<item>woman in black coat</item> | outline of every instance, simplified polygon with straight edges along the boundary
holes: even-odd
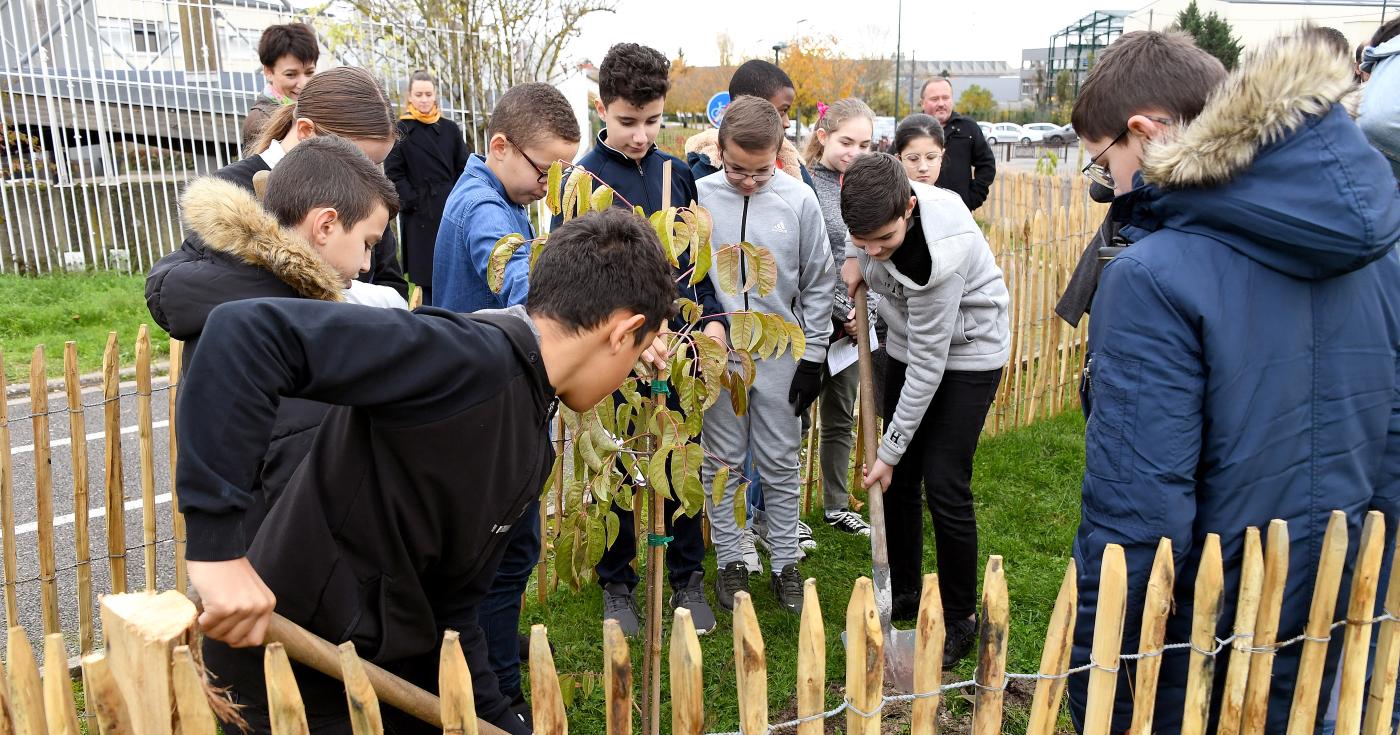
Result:
[[[467,163],[469,151],[458,125],[441,115],[437,97],[437,80],[427,71],[417,71],[411,77],[408,95],[398,126],[400,140],[385,162],[385,174],[395,183],[400,199],[400,222],[404,271],[423,291],[423,305],[430,305],[434,248],[445,201]]]

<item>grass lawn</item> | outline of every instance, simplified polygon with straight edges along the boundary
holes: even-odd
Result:
[[[1046,627],[1065,570],[1078,517],[1080,485],[1083,468],[1083,420],[1075,410],[1061,416],[981,443],[977,457],[974,484],[983,565],[990,552],[1003,555],[1011,602],[1008,671],[1036,672]],[[542,608],[531,589],[522,623],[547,625],[559,673],[574,675],[577,686],[569,712],[571,732],[604,732],[605,726],[601,642],[601,593],[596,584],[587,584],[580,595],[561,587]],[[841,702],[845,660],[839,636],[853,580],[870,573],[868,540],[843,535],[827,528],[817,514],[809,519],[820,547],[802,564],[803,575],[817,579],[826,629],[828,709]],[[766,645],[770,722],[794,718],[798,619],[780,611],[765,581],[753,576],[750,585]],[[730,615],[719,610],[720,627],[700,641],[705,661],[706,732],[738,730],[738,715]],[[1030,687],[1013,687],[1008,693],[1004,732],[1024,732],[1028,717]],[[965,732],[970,724],[971,704],[954,695],[945,700],[942,732]],[[907,732],[909,705],[891,705],[885,709],[884,732]],[[946,676],[946,682],[971,679],[976,659],[971,656]],[[925,571],[936,570],[929,524],[925,516]],[[641,684],[640,642],[633,643],[634,689]],[[713,554],[707,560],[707,594],[713,605]],[[827,724],[827,733],[844,731],[844,716]],[[669,731],[670,713],[663,696],[662,731]],[[1061,729],[1070,732],[1067,717],[1062,717]]]
[[[117,330],[121,351],[121,366],[135,366],[135,341],[139,324],[149,324],[154,360],[162,360],[168,353],[168,337],[152,320],[144,302],[143,290],[144,276],[95,271],[91,272],[33,277],[4,274],[0,278],[0,347],[4,353],[6,383],[28,382],[30,357],[36,344],[46,344],[47,373],[51,377],[62,377],[64,342],[71,340],[77,341],[80,373],[101,370],[102,354],[109,331]]]

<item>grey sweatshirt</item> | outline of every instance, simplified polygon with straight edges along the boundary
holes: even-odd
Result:
[[[920,209],[920,218],[933,265],[928,284],[916,284],[887,261],[873,260],[847,239],[847,253],[857,256],[864,279],[872,291],[884,295],[879,312],[888,325],[887,348],[890,356],[908,365],[906,379],[892,420],[888,424],[877,453],[886,464],[897,465],[921,421],[946,371],[988,371],[1003,367],[1009,359],[1009,294],[988,243],[961,198],[956,193],[911,181]]]
[[[838,279],[820,205],[813,191],[799,180],[789,176],[776,176],[751,196],[745,196],[729,182],[721,170],[697,181],[699,199],[713,217],[712,247],[716,252],[727,246],[747,241],[772,253],[777,263],[777,287],[765,296],[758,296],[756,289],[736,296],[718,288],[718,297],[726,312],[745,310],[775,314],[802,327],[806,340],[804,361],[824,362],[832,328],[831,317],[835,285]],[[749,267],[745,258],[740,267]]]

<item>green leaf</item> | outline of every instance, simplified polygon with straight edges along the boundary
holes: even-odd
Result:
[[[562,219],[566,222],[574,217],[578,199],[580,180],[588,180],[588,174],[580,167],[574,167],[570,172],[564,184],[563,199],[561,206]]]
[[[603,460],[595,446],[596,437],[592,431],[588,431],[576,436],[576,442],[582,458],[587,465],[593,472],[598,473],[602,471],[603,465]]]
[[[696,225],[694,236],[700,247],[709,248],[711,244],[711,238],[713,230],[713,219],[708,209],[692,201],[689,208],[696,216]]]
[[[729,393],[731,401],[731,406],[736,416],[745,416],[748,405],[748,384],[744,384],[737,386],[732,386]]]
[[[562,674],[558,676],[561,695],[565,709],[571,709],[574,704],[576,687],[573,674]]]
[[[617,407],[616,420],[617,435],[626,436],[630,434],[632,427],[632,422],[634,410],[630,403],[623,402]]]
[[[805,353],[806,343],[805,333],[800,325],[789,322],[785,322],[785,328],[788,333],[791,343],[791,354],[794,361],[800,360]]]
[[[581,216],[589,212],[592,201],[593,181],[591,176],[584,175],[578,184],[577,201],[577,216]]]
[[[676,302],[678,310],[684,320],[689,324],[693,325],[700,321],[702,314],[702,308],[693,300],[685,298],[678,298]]]
[[[547,235],[539,238],[532,242],[528,266],[528,270],[532,272],[535,265],[540,255],[542,254],[547,241]]]
[[[613,399],[611,394],[603,399],[593,410],[598,420],[600,426],[611,435],[618,435],[622,432],[617,432],[615,421],[615,414],[613,410]]]
[[[556,483],[563,469],[563,454],[556,454],[550,473],[542,489],[541,497],[548,497],[553,490]]]
[[[699,410],[697,388],[697,381],[689,375],[674,373],[672,383],[675,383],[681,407],[688,415]]]
[[[699,479],[704,454],[702,449],[698,444],[690,443],[672,452],[670,461],[671,477],[675,498],[688,510],[702,506],[704,501],[704,491]]]
[[[514,253],[526,242],[523,236],[517,233],[513,233],[500,238],[493,247],[487,263],[487,275],[488,287],[495,293],[499,293],[503,285],[505,270]]]
[[[577,516],[569,515],[564,520],[558,541],[555,545],[555,569],[556,577],[562,582],[574,587],[574,569],[573,556],[574,544],[573,539]]]
[[[712,488],[711,493],[712,505],[717,508],[721,505],[725,488],[727,484],[731,469],[727,466],[721,466],[716,472],[712,480]]]
[[[652,226],[660,241],[664,253],[673,267],[678,267],[679,263],[674,245],[673,227],[675,219],[676,208],[671,207],[654,214],[651,219]]]
[[[634,213],[639,217],[645,218],[647,217],[641,205],[634,205]]]
[[[701,333],[693,335],[697,358],[705,388],[707,400],[703,408],[708,408],[718,396],[722,387],[720,380],[726,368],[728,359],[728,349],[718,340]]]
[[[628,404],[632,406],[635,411],[640,412],[642,404],[642,400],[639,393],[637,379],[629,376],[622,384],[619,389]]]
[[[740,275],[741,245],[728,245],[718,250],[713,253],[713,269],[719,289],[731,295],[741,294],[739,281]]]
[[[605,504],[611,502],[613,488],[617,483],[619,476],[615,469],[610,464],[608,470],[595,475],[590,482],[590,490],[595,503],[601,503]]]
[[[742,244],[742,248],[748,259],[746,266],[749,282],[755,285],[759,296],[766,296],[776,288],[778,271],[776,260],[770,251],[747,242]],[[752,286],[746,285],[745,291]]]
[[[667,447],[662,447],[652,454],[648,462],[646,475],[649,485],[658,493],[664,496],[670,494],[670,483],[666,473],[666,463],[667,457],[671,450]]]
[[[575,524],[574,539],[574,547],[572,557],[574,565],[574,573],[572,583],[575,592],[581,591],[582,583],[587,580],[594,566],[587,561],[587,540],[585,532],[587,527],[586,518],[581,511],[578,523]]]
[[[747,511],[747,490],[750,483],[746,481],[741,483],[736,491],[734,501],[734,510],[736,523],[741,528],[747,525],[746,513]]]
[[[588,675],[583,675],[580,682],[583,695],[585,700],[591,699],[596,689],[597,680],[594,676]]]
[[[604,516],[606,535],[606,545],[610,548],[615,543],[620,531],[620,519],[617,513],[610,508]]]
[[[561,204],[562,162],[556,161],[549,168],[547,186],[546,203],[552,214],[556,216],[560,214]]]
[[[763,331],[762,322],[757,313],[753,312],[741,312],[730,315],[730,341],[736,350],[749,352],[754,350],[760,343]]]
[[[702,430],[703,420],[703,408],[687,415],[683,424],[685,430],[688,435],[692,437],[698,436]],[[706,404],[712,405],[719,394],[717,390],[714,394],[706,397]]]
[[[701,243],[698,238],[692,237],[690,244],[690,258],[693,269],[688,283],[693,286],[697,284],[706,277],[711,268],[712,250],[708,243]]]
[[[738,357],[742,371],[742,381],[745,386],[752,386],[756,377],[756,367],[752,356],[746,352],[739,352]]]
[[[614,195],[613,189],[603,186],[595,191],[592,196],[591,206],[593,211],[604,211],[608,209],[613,205]]]
[[[587,558],[589,568],[596,567],[606,550],[606,529],[601,514],[593,514],[588,517],[587,532]]]

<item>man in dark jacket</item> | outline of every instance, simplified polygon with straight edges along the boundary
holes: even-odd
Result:
[[[530,732],[497,689],[476,611],[494,576],[512,526],[536,500],[554,459],[548,431],[556,400],[584,412],[617,388],[674,307],[675,288],[655,234],[632,214],[612,209],[575,220],[557,230],[533,271],[530,305],[468,315],[427,307],[416,313],[281,299],[224,304],[211,314],[200,349],[180,389],[179,498],[188,526],[189,580],[204,601],[205,663],[232,691],[257,731],[269,728],[260,650],[270,615],[274,610],[326,639],[353,642],[361,656],[435,691],[439,641],[446,629],[458,630],[471,669],[478,717],[514,734]],[[334,403],[306,461],[252,543],[241,533],[252,478],[280,400],[289,395]],[[313,732],[348,732],[343,685],[303,667],[294,667]],[[430,732],[426,725],[399,718],[388,728],[395,733]]]
[[[921,102],[924,112],[936,118],[944,127],[945,150],[940,173],[935,186],[954,191],[960,195],[970,210],[977,210],[985,201],[996,174],[996,158],[976,121],[953,110],[953,84],[945,78],[934,78],[925,82],[921,90]]]
[[[1102,556],[1109,543],[1122,547],[1127,571],[1127,611],[1122,648],[1138,651],[1143,602],[1159,538],[1169,538],[1175,567],[1174,601],[1166,626],[1166,643],[1189,641],[1193,614],[1192,590],[1209,533],[1219,537],[1225,575],[1216,636],[1226,636],[1235,619],[1246,532],[1280,518],[1288,524],[1290,552],[1277,638],[1284,641],[1303,633],[1324,533],[1333,509],[1345,512],[1350,539],[1359,538],[1363,516],[1372,507],[1384,511],[1388,530],[1400,515],[1400,256],[1400,194],[1384,158],[1370,147],[1339,101],[1352,89],[1350,66],[1321,39],[1304,33],[1266,44],[1227,78],[1220,63],[1185,39],[1165,33],[1127,33],[1104,52],[1077,99],[1073,118],[1092,158],[1085,173],[1119,192],[1111,212],[1133,244],[1107,263],[1094,299],[1083,505],[1073,552],[1080,575],[1071,665],[1090,664]],[[1152,731],[1181,732],[1189,649],[1165,652]],[[1282,733],[1291,708],[1301,646],[1290,646],[1275,655],[1265,731]],[[1125,732],[1131,724],[1130,666],[1123,666],[1111,731]],[[1070,711],[1078,726],[1085,724],[1087,676],[1069,679]],[[1227,660],[1217,657],[1211,706],[1218,711]],[[1321,691],[1329,691],[1340,645],[1330,646]],[[1214,710],[1203,731],[1216,731]]]

